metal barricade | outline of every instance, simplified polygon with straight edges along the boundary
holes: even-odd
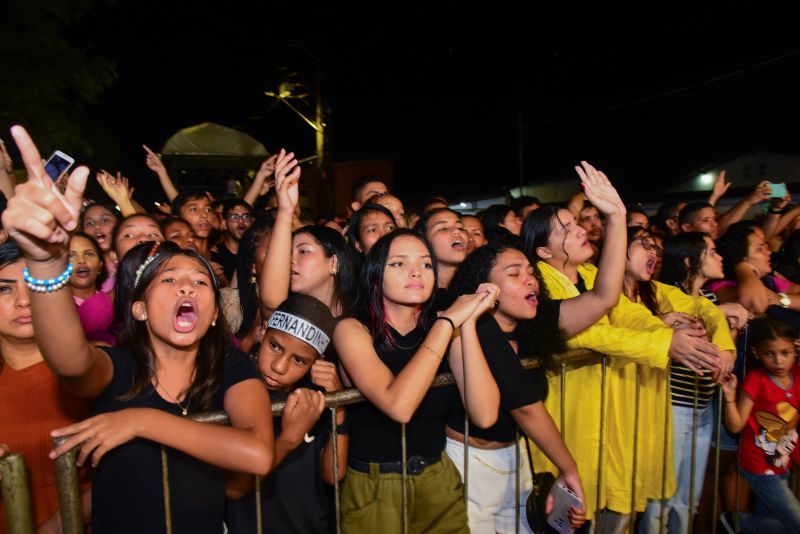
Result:
[[[0,485],[2,489],[2,496],[6,522],[6,527],[9,534],[33,534],[35,531],[31,507],[31,497],[29,488],[25,462],[23,455],[18,453],[12,453],[0,459]]]

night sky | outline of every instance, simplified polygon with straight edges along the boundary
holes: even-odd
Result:
[[[92,163],[122,168],[136,182],[151,179],[143,164],[142,142],[158,149],[174,131],[200,122],[213,121],[248,132],[273,152],[283,145],[304,156],[314,153],[314,132],[288,109],[262,94],[275,88],[286,72],[295,72],[312,87],[318,68],[323,74],[323,90],[329,110],[329,151],[335,161],[375,158],[393,158],[397,191],[405,198],[439,190],[452,197],[519,184],[519,123],[523,132],[523,177],[525,182],[571,177],[573,164],[584,158],[607,171],[629,200],[651,198],[653,191],[707,165],[755,148],[797,153],[799,141],[800,49],[770,47],[755,34],[779,24],[786,16],[730,6],[725,13],[589,14],[572,5],[569,13],[522,12],[517,5],[487,4],[481,9],[467,9],[463,3],[411,9],[400,4],[373,6],[369,10],[300,4],[279,8],[266,3],[202,5],[141,0],[134,2],[94,2],[87,15],[70,28],[70,37],[117,64],[118,79],[87,112],[103,131],[113,132]]]

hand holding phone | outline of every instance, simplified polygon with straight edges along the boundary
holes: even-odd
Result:
[[[770,198],[782,198],[786,196],[787,192],[787,188],[785,183],[770,183],[771,189]]]
[[[60,151],[56,150],[45,163],[45,170],[54,182],[56,182],[63,176],[64,176],[74,163],[75,159]]]
[[[561,534],[572,534],[574,531],[570,524],[569,512],[571,508],[579,508],[583,506],[581,499],[569,488],[561,484],[555,484],[552,489],[554,502],[553,509],[548,517],[548,524],[554,529]]]

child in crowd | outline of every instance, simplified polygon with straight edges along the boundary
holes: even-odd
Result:
[[[295,293],[281,304],[270,318],[258,357],[258,367],[274,401],[284,400],[286,404],[281,418],[275,420],[276,436],[272,471],[261,484],[262,532],[336,532],[332,484],[334,479],[330,415],[324,412],[325,397],[317,388],[330,392],[343,389],[335,365],[322,358],[333,334],[334,320],[326,306],[312,297]],[[250,490],[241,500],[229,501],[226,521],[229,533],[256,533],[256,494]],[[345,475],[347,458],[347,433],[344,408],[339,408],[336,415],[339,480]],[[253,486],[253,476],[243,475],[228,483],[228,497],[236,498]]]
[[[756,514],[739,513],[738,518],[739,526],[743,532],[800,532],[800,504],[788,485],[790,470],[790,456],[798,441],[797,425],[800,406],[800,368],[796,365],[797,347],[797,330],[786,323],[772,318],[759,318],[750,323],[750,349],[760,365],[749,371],[737,393],[737,377],[731,373],[723,386],[725,399],[724,412],[725,424],[732,433],[742,432],[739,453],[740,472],[757,498]],[[730,533],[734,533],[737,516],[731,512],[725,512],[721,520]]]
[[[62,289],[68,284],[68,233],[77,226],[79,209],[89,170],[80,166],[69,179],[65,194],[61,194],[45,172],[40,154],[23,127],[13,127],[12,132],[27,168],[28,181],[18,186],[3,216],[4,225],[25,253],[27,267],[23,276],[30,293],[31,314],[37,321],[36,340],[47,364],[70,392],[89,400],[93,418],[51,432],[52,437],[69,437],[49,455],[53,459],[78,446],[77,464],[93,464],[92,525],[93,532],[162,532],[165,528],[180,532],[220,532],[224,518],[226,470],[265,475],[272,465],[273,445],[269,395],[246,355],[230,348],[225,322],[219,315],[219,287],[209,263],[194,251],[182,249],[171,243],[137,245],[121,261],[119,283],[131,280],[118,347],[104,350],[86,342],[71,293]],[[185,415],[224,409],[231,420],[231,427],[194,422]],[[171,491],[165,496],[162,468],[167,463]],[[165,499],[171,504],[170,525],[165,525]]]

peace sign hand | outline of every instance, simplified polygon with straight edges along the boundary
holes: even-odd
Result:
[[[55,259],[61,261],[66,257],[69,238],[68,232],[77,228],[83,195],[90,169],[83,166],[76,168],[67,181],[67,187],[63,194],[58,189],[46,172],[39,152],[33,141],[22,126],[13,126],[11,133],[20,151],[27,173],[27,181],[16,186],[14,195],[8,202],[8,206],[2,217],[3,225],[23,250],[25,256],[29,261],[48,262]]]

